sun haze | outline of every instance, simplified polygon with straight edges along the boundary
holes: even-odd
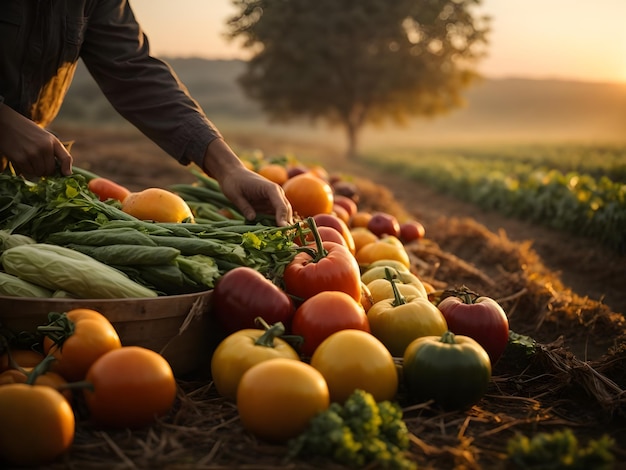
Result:
[[[555,78],[591,81],[626,82],[626,28],[623,23],[626,16],[626,0],[599,0],[576,2],[569,0],[484,0],[475,12],[492,16],[488,56],[481,61],[477,69],[487,77]],[[167,0],[129,0],[138,20],[147,32],[154,55],[170,57],[198,57],[212,59],[247,58],[236,41],[229,41],[225,36],[227,19],[236,13],[231,0],[184,0],[178,3]]]

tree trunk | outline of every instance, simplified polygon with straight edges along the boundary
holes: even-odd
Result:
[[[349,160],[353,160],[357,158],[357,152],[358,130],[357,126],[350,123],[346,127],[346,131],[348,142],[346,153],[346,158]]]

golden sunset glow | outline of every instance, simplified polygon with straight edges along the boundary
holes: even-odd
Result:
[[[590,81],[626,82],[626,0],[599,0],[580,2],[568,0],[483,0],[482,5],[475,11],[492,16],[492,30],[488,54],[479,65],[479,71],[489,77],[557,78]],[[129,0],[139,20],[149,37],[155,55],[174,57],[197,57],[217,59],[246,58],[238,43],[229,41],[224,37],[226,20],[236,12],[230,0],[185,0],[178,2],[167,0]]]

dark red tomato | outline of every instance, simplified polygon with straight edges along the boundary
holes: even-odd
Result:
[[[289,294],[303,300],[307,299],[323,291],[340,291],[346,293],[355,300],[361,300],[361,282],[359,266],[355,258],[346,247],[337,243],[320,241],[320,246],[310,246],[310,252],[304,251],[298,253],[285,269],[284,274],[285,291]]]
[[[331,334],[344,329],[355,329],[370,332],[369,321],[362,305],[346,293],[335,291],[323,291],[304,301],[296,311],[293,320],[292,333],[304,339],[299,351],[306,356],[311,356],[317,347]]]
[[[337,231],[343,237],[350,252],[354,255],[355,251],[355,243],[353,237],[347,224],[337,216],[332,214],[326,214],[318,214],[313,217],[318,228],[325,227],[330,227]]]
[[[227,334],[246,328],[258,328],[255,318],[262,317],[269,325],[281,321],[286,329],[290,328],[292,318],[295,311],[295,305],[289,296],[280,288],[253,268],[242,266],[233,269],[225,273],[217,283],[211,296],[211,311]]]
[[[446,319],[449,331],[457,335],[469,336],[481,345],[489,355],[492,365],[496,363],[504,351],[508,343],[509,333],[509,324],[507,315],[499,304],[494,300],[488,297],[483,297],[467,291],[461,291],[454,295],[444,298],[437,306]]]
[[[370,231],[380,237],[387,235],[391,235],[395,237],[399,237],[400,231],[400,226],[396,217],[390,214],[383,212],[374,212],[369,221],[367,227]]]
[[[404,222],[400,223],[400,232],[399,237],[402,242],[406,244],[415,241],[422,239],[425,235],[425,229],[423,225],[419,221],[413,220],[409,220]]]

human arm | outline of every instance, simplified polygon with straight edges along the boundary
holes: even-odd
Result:
[[[12,164],[18,174],[45,176],[54,174],[57,169],[57,162],[63,175],[71,175],[72,158],[70,154],[59,140],[52,134],[0,101],[0,155],[4,155]]]
[[[291,209],[280,186],[247,169],[222,138],[220,134],[168,65],[150,55],[148,40],[137,23],[128,3],[118,0],[102,0],[91,17],[81,52],[81,56],[88,69],[117,111],[169,154],[184,165],[194,162],[218,181],[225,195],[250,219],[259,213],[274,214],[278,224],[283,225],[291,221]]]

